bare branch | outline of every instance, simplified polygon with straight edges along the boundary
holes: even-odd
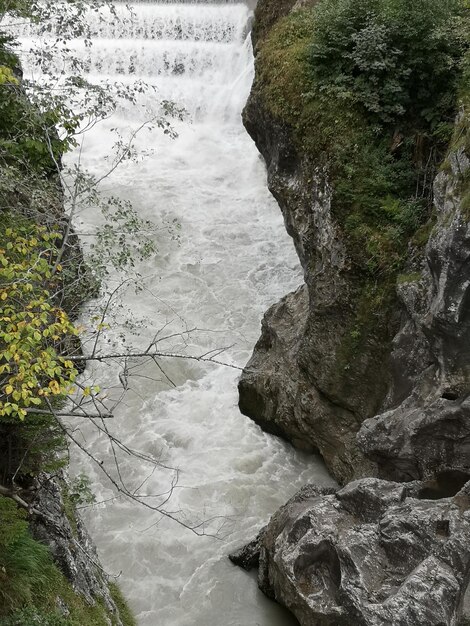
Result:
[[[90,362],[94,361],[99,362],[104,362],[110,360],[125,359],[149,357],[156,358],[179,359],[208,363],[219,365],[240,371],[244,371],[246,369],[214,358],[205,356],[189,355],[167,352],[153,351],[155,352],[131,352],[102,355],[64,356],[63,358],[72,361],[81,361]],[[218,355],[225,350],[225,348],[219,351]]]
[[[55,418],[56,422],[65,435],[95,464],[110,482],[118,493],[135,502],[171,520],[190,531],[199,536],[214,536],[204,531],[204,525],[208,523],[207,521],[196,524],[190,524],[179,518],[175,513],[169,512],[162,508],[163,505],[153,505],[146,502],[146,498],[153,497],[148,495],[143,496],[137,495],[129,490],[120,479],[121,483],[116,480],[105,466],[103,461],[98,460],[85,446],[81,444],[75,436],[61,421],[57,413],[48,398],[44,398],[47,404],[50,412]],[[165,498],[165,503],[169,500]]]
[[[82,412],[82,413],[70,411],[71,412],[58,412],[52,413],[46,409],[37,409],[27,408],[23,410],[25,410],[27,414],[48,415],[53,415],[59,417],[79,417],[89,419],[111,419],[115,417],[112,413],[100,414],[93,414]]]

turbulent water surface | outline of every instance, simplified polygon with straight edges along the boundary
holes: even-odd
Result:
[[[87,133],[80,151],[81,163],[99,176],[110,167],[106,158],[112,142],[107,131],[116,126],[124,134],[159,112],[161,100],[171,100],[186,110],[185,119],[172,121],[178,136],[175,140],[157,130],[140,133],[136,145],[143,158],[124,164],[103,182],[102,188],[132,202],[140,215],[162,226],[157,236],[158,254],[140,265],[145,289],[137,293],[128,284],[119,291],[124,310],[111,305],[111,330],[105,334],[101,350],[111,350],[105,335],[122,348],[132,344],[145,349],[152,337],[184,333],[159,342],[159,348],[194,354],[229,346],[220,358],[236,366],[246,363],[258,334],[261,315],[268,306],[301,282],[299,267],[278,209],[266,188],[264,167],[239,117],[254,74],[249,32],[252,10],[243,3],[136,3],[130,12],[117,4],[118,19],[109,15],[104,21],[91,17],[95,43],[90,49],[80,42],[73,44],[93,79],[145,80],[157,90],[141,97],[136,105],[123,105],[113,119]],[[251,577],[230,565],[225,555],[254,535],[274,510],[308,480],[329,481],[317,459],[304,456],[277,439],[263,433],[237,410],[236,371],[225,367],[178,361],[161,361],[164,372],[148,363],[129,363],[135,377],[109,428],[128,446],[159,457],[168,466],[179,468],[178,484],[165,508],[191,525],[197,520],[207,520],[200,529],[213,536],[200,537],[153,511],[123,499],[114,499],[113,491],[96,466],[81,457],[75,460],[75,472],[84,469],[93,479],[99,505],[84,512],[106,569],[119,579],[142,626],[285,626],[292,623],[286,613],[261,595]],[[173,473],[120,452],[120,478],[139,494],[152,495],[147,504],[161,504],[172,483]],[[96,457],[113,467],[113,456],[106,439],[85,422],[77,433]],[[85,373],[84,381],[97,375],[103,387],[118,385],[123,366],[113,362]],[[88,208],[77,219],[79,231],[92,233],[99,217]],[[106,291],[114,289],[120,277],[111,275]],[[85,324],[93,323],[93,307],[83,315]],[[124,323],[126,316],[136,327]]]

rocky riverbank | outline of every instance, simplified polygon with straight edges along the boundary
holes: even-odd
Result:
[[[258,72],[244,115],[245,124],[267,163],[269,188],[277,199],[304,269],[305,285],[272,307],[263,318],[262,334],[239,385],[241,410],[268,431],[290,440],[296,447],[321,453],[331,473],[345,487],[333,495],[309,486],[275,515],[251,552],[250,565],[260,557],[259,583],[264,592],[289,608],[303,625],[379,624],[450,625],[459,623],[470,572],[470,502],[467,482],[470,478],[470,233],[466,185],[470,163],[467,154],[468,119],[463,98],[451,145],[433,183],[433,209],[429,217],[407,241],[403,260],[394,275],[377,272],[372,282],[358,267],[345,221],[333,204],[335,189],[323,160],[301,146],[293,119],[266,94],[284,98],[281,74],[291,74],[290,89],[303,89],[301,42],[286,41],[289,18],[299,33],[311,17],[313,2],[282,2],[263,0],[257,6],[254,36]],[[266,70],[267,59],[280,62],[277,68]]]

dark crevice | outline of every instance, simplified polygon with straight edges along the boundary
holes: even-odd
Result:
[[[464,486],[470,479],[470,472],[466,472],[459,470],[448,470],[437,475],[434,480],[426,482],[418,495],[418,499],[436,500],[455,496]]]
[[[444,399],[448,400],[453,401],[457,400],[459,396],[458,393],[450,390],[444,392],[441,397]]]

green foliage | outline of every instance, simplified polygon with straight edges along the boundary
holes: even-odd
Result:
[[[12,67],[5,65],[0,65],[0,165],[14,165],[26,171],[31,170],[53,172],[53,159],[60,160],[60,155],[67,149],[69,142],[68,138],[60,140],[55,129],[60,117],[60,111],[52,106],[42,110],[35,106],[14,74]],[[14,57],[9,60],[14,62]]]
[[[61,236],[55,232],[48,232],[46,228],[25,222],[21,225],[17,223],[14,228],[9,226],[3,228],[0,256],[0,337],[2,344],[0,351],[0,416],[25,418],[29,407],[41,407],[49,398],[65,396],[70,392],[77,373],[72,361],[60,357],[60,347],[66,337],[75,337],[78,332],[64,311],[51,303],[51,291],[57,285],[52,267],[57,256],[56,240]],[[8,224],[11,220],[5,219],[3,225]]]
[[[404,264],[410,240],[415,245],[414,234],[431,232],[427,225],[432,216],[432,184],[437,168],[445,153],[452,131],[467,41],[465,34],[468,19],[459,0],[421,0],[411,3],[405,0],[322,0],[313,8],[296,11],[278,22],[259,48],[256,87],[273,116],[292,127],[298,151],[310,165],[312,171],[327,173],[332,192],[332,210],[345,235],[353,267],[367,276],[393,277]]]
[[[54,613],[45,613],[31,607],[28,607],[14,612],[12,615],[2,620],[0,618],[0,626],[73,626],[73,623],[67,618]]]
[[[16,76],[13,81],[7,78],[11,76],[13,68],[17,68],[19,63],[18,58],[14,51],[14,48],[16,44],[12,36],[0,30],[0,65],[3,66],[3,72],[7,75],[5,80],[0,83],[1,84],[9,84],[7,83],[17,84]]]
[[[90,504],[96,501],[96,498],[92,491],[90,478],[86,474],[81,473],[73,479],[70,484],[68,490],[68,496],[74,507],[85,504]]]
[[[1,524],[4,529],[0,538],[0,614],[13,610],[33,601],[35,594],[41,589],[48,585],[53,575],[53,565],[47,548],[33,539],[29,533],[27,525],[24,520],[24,513],[18,509],[15,503],[0,497],[0,518]]]
[[[274,116],[299,129],[307,130],[309,125],[308,121],[307,108],[310,104],[306,97],[311,88],[311,79],[308,59],[311,42],[314,20],[314,15],[312,11],[303,10],[295,12],[278,22],[260,46],[256,62],[257,66],[255,87],[263,91],[264,100]]]
[[[40,470],[53,470],[64,462],[55,453],[63,450],[63,438],[50,410],[60,406],[68,395],[77,390],[82,413],[92,409],[99,387],[74,385],[77,370],[74,359],[81,348],[78,333],[66,311],[74,313],[88,296],[97,294],[97,281],[113,266],[120,271],[133,266],[136,258],[146,258],[154,253],[154,226],[138,218],[130,205],[115,198],[103,198],[97,190],[100,181],[75,165],[64,175],[61,166],[62,153],[75,145],[79,134],[110,114],[119,99],[135,101],[135,96],[146,88],[142,84],[103,86],[92,85],[80,76],[80,61],[70,56],[71,50],[65,45],[64,54],[77,73],[59,82],[54,75],[52,85],[46,79],[39,85],[18,80],[19,66],[12,35],[0,32],[0,396],[0,476],[6,485],[12,477],[26,482]],[[62,44],[74,37],[88,37],[85,12],[100,8],[101,0],[79,0],[59,6],[51,0],[35,3],[19,1],[0,4],[1,30],[15,33],[10,17],[34,21],[39,31],[44,28]],[[91,264],[84,264],[79,244],[68,222],[84,205],[103,210],[105,225],[96,235]],[[35,52],[35,62],[47,78],[50,59],[61,53],[62,47],[53,45]],[[174,135],[166,116],[182,116],[181,110],[166,101],[162,115],[152,122],[164,132]],[[133,157],[133,134],[129,142],[119,138],[111,171],[122,161]],[[70,218],[64,216],[64,204],[69,204]],[[66,183],[61,190],[60,180]]]
[[[26,0],[0,1],[0,403],[0,484],[26,488],[39,471],[53,471],[64,464],[64,435],[50,409],[61,407],[68,393],[75,392],[75,358],[80,347],[77,332],[68,314],[93,291],[96,295],[96,276],[106,273],[109,264],[121,269],[133,266],[135,257],[145,258],[154,253],[151,224],[140,220],[130,206],[113,198],[102,198],[96,189],[100,182],[76,166],[65,173],[60,160],[64,152],[77,144],[79,134],[113,112],[119,99],[135,102],[136,95],[147,89],[144,84],[96,86],[83,79],[79,59],[73,57],[67,43],[74,37],[83,37],[89,43],[85,12],[99,9],[101,0],[76,0],[58,5],[54,0],[32,3]],[[4,626],[103,626],[118,623],[99,599],[93,607],[77,595],[53,562],[47,548],[31,537],[24,515],[11,500],[0,497],[0,623]],[[28,19],[57,39],[34,54],[38,70],[45,79],[40,85],[22,80],[10,18]],[[64,203],[69,210],[70,220],[78,209],[87,205],[104,209],[105,225],[96,240],[93,271],[85,267],[78,242],[64,213]],[[94,501],[88,480],[81,474],[64,494],[64,505],[73,525],[76,505]],[[174,132],[167,118],[184,114],[171,103],[162,103],[162,115],[148,124],[173,137]],[[62,49],[64,43],[65,66],[74,68],[76,74],[57,82],[57,76],[50,76],[51,59],[55,59]],[[96,385],[85,387],[77,383],[77,400],[83,412],[92,407],[100,388]],[[111,172],[122,161],[133,157],[133,134],[129,142],[119,137]],[[112,590],[127,626],[134,626],[135,622],[117,587]],[[64,618],[58,609],[58,600],[70,613]],[[113,4],[107,6],[113,16]]]
[[[85,599],[75,594],[71,586],[53,563],[48,548],[34,539],[29,532],[25,512],[17,507],[13,500],[0,497],[0,626],[107,626],[108,613],[101,601],[90,607]],[[110,585],[112,596],[118,607],[124,626],[135,626],[136,623],[117,585]],[[70,616],[64,617],[58,610],[58,597],[68,610]],[[111,622],[114,626],[116,622],[115,616],[111,615]]]
[[[461,152],[470,159],[470,50],[466,55],[464,61],[464,70],[461,83],[460,96],[460,108],[459,117],[452,136],[447,157],[442,166],[443,170],[452,175],[457,184],[455,190],[460,200],[460,207],[462,216],[468,220],[470,217],[470,172],[468,168],[461,169],[458,163],[461,158]]]
[[[63,467],[66,462],[65,452],[66,448],[63,432],[52,415],[45,413],[43,414],[29,414],[20,422],[17,417],[3,417],[0,421],[0,479],[3,485],[9,484],[15,473],[17,484],[29,484],[32,478],[42,471],[47,472],[54,472]]]
[[[137,622],[130,610],[128,605],[119,587],[116,583],[109,583],[109,588],[113,599],[115,603],[118,608],[121,620],[124,626],[137,626]]]
[[[149,259],[156,251],[155,241],[152,237],[155,233],[155,225],[149,221],[141,219],[133,208],[131,203],[112,196],[107,198],[96,198],[95,203],[100,206],[106,222],[96,233],[95,241],[91,246],[91,253],[88,262],[100,279],[108,274],[110,268],[120,271],[127,268],[134,268],[137,260]]]
[[[0,523],[8,525],[8,532],[0,537],[0,626],[108,626],[110,617],[113,626],[117,623],[114,615],[110,615],[102,603],[98,602],[93,606],[89,605],[85,599],[75,593],[70,584],[53,563],[48,548],[32,538],[27,528],[22,512],[18,510],[13,502],[0,497]],[[135,622],[123,597],[115,585],[112,590],[119,609],[123,611],[122,620],[125,626],[135,626]],[[70,614],[65,618],[58,609],[58,598]],[[8,539],[4,540],[7,533]]]
[[[311,66],[315,88],[318,92],[342,101],[347,105],[360,106],[372,119],[381,124],[397,123],[415,127],[432,128],[454,111],[462,58],[466,45],[460,18],[462,3],[456,0],[323,0],[317,6],[311,53]]]
[[[50,589],[51,596],[46,595],[47,602],[41,602],[43,609],[30,606],[15,611],[5,618],[0,617],[0,626],[99,626],[118,625],[115,615],[109,615],[110,622],[103,606],[100,602],[94,607],[88,606],[85,600],[75,596],[69,585],[59,575]],[[117,585],[111,582],[110,587],[112,597],[119,611],[119,617],[123,626],[136,626],[137,623]],[[70,615],[66,617],[50,606],[59,596],[70,611]],[[59,595],[52,597],[54,593]]]
[[[40,471],[53,471],[64,465],[63,457],[58,453],[64,450],[64,439],[62,431],[50,412],[49,401],[55,405],[71,391],[77,372],[73,363],[60,355],[69,342],[77,339],[77,331],[63,309],[53,303],[51,296],[60,286],[60,264],[55,275],[52,268],[57,255],[58,233],[24,219],[3,214],[0,221],[0,341],[0,480],[7,485],[14,474],[19,482],[28,480]]]
[[[7,549],[26,533],[28,526],[27,522],[25,521],[26,515],[25,511],[20,510],[12,499],[0,498],[0,554],[4,552]]]
[[[95,502],[96,498],[92,490],[91,482],[88,476],[81,473],[69,483],[65,481],[61,481],[61,487],[65,514],[76,537],[78,531],[76,510],[78,506],[91,504]]]
[[[342,389],[344,393],[357,393],[358,386],[362,385],[363,380],[375,380],[379,388],[379,393],[374,389],[375,397],[381,402],[383,398],[380,393],[385,392],[384,378],[381,374],[385,373],[387,359],[393,334],[390,327],[387,312],[393,308],[395,303],[395,291],[394,284],[387,280],[381,281],[380,285],[376,280],[365,280],[357,294],[354,314],[347,325],[340,344],[335,355],[335,382],[338,389]]]
[[[415,283],[419,282],[422,278],[422,274],[418,272],[413,272],[415,273],[404,274],[400,274],[397,278],[397,283],[400,285]]]
[[[18,79],[14,75],[12,69],[9,67],[4,65],[0,65],[0,85],[14,85],[19,83]]]

